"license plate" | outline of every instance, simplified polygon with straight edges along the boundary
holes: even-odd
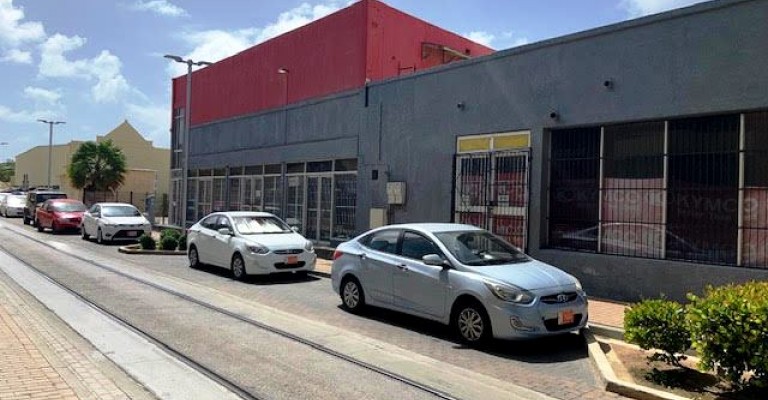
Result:
[[[137,236],[138,234],[138,232],[136,231],[128,231],[127,234],[128,236],[133,237]]]
[[[574,312],[571,310],[563,310],[565,311],[560,311],[558,314],[558,325],[565,325],[574,323]]]
[[[298,256],[287,256],[286,259],[285,264],[293,265],[294,264],[298,264]]]

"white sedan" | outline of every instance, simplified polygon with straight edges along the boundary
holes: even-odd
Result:
[[[137,241],[142,234],[151,234],[151,224],[140,212],[135,206],[127,203],[96,203],[84,214],[81,227],[82,238],[86,240],[94,236],[99,245],[109,241]]]
[[[190,266],[196,268],[204,264],[230,269],[234,278],[242,280],[249,274],[263,275],[281,272],[292,272],[304,274],[315,269],[316,257],[312,242],[293,230],[283,221],[273,214],[262,212],[217,212],[207,216],[191,227],[188,232],[187,244]]]

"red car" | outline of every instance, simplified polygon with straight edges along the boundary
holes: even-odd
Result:
[[[46,228],[50,228],[54,233],[69,229],[79,229],[86,207],[82,202],[74,199],[51,199],[45,201],[42,206],[37,208],[36,213],[37,229],[42,232]]]

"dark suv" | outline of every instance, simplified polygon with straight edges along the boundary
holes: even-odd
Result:
[[[26,197],[26,201],[23,213],[23,220],[24,224],[29,224],[36,225],[36,208],[49,199],[56,199],[67,198],[66,193],[50,190],[35,190],[27,193]]]

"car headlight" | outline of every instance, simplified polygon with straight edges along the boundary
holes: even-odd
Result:
[[[262,245],[258,244],[252,244],[246,246],[249,251],[255,254],[266,254],[270,251],[269,250],[268,248]]]
[[[304,249],[308,252],[312,252],[314,251],[313,244],[311,241],[307,241],[304,247]]]
[[[583,291],[583,288],[581,283],[578,279],[574,278],[574,283],[578,291]]]
[[[498,298],[503,301],[522,304],[530,304],[534,299],[534,295],[525,290],[512,285],[506,285],[490,282],[485,282],[485,284],[490,291]]]

